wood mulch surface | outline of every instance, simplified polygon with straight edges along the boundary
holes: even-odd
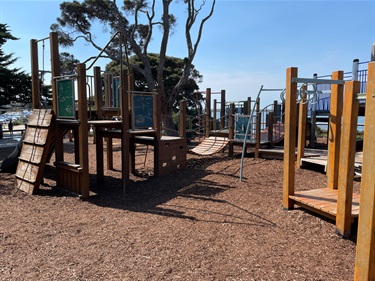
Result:
[[[157,178],[153,178],[152,147],[140,146],[137,150],[137,176],[131,175],[131,191],[125,198],[121,187],[120,146],[115,144],[114,171],[105,171],[105,184],[97,185],[95,174],[95,146],[90,140],[90,182],[92,193],[89,199],[84,200],[55,186],[53,169],[46,170],[44,183],[35,195],[30,196],[15,188],[15,179],[13,174],[0,174],[0,280],[238,280],[353,280],[356,243],[355,231],[350,239],[343,239],[338,236],[333,222],[299,208],[289,211],[282,209],[282,190],[283,162],[278,160],[267,160],[248,157],[244,159],[243,182],[239,182],[240,166],[240,155],[230,158],[223,153],[204,157],[188,154],[188,168]],[[302,169],[296,171],[296,190],[326,187],[326,176],[318,172]],[[66,146],[66,160],[73,159],[73,144],[68,142]],[[359,191],[359,182],[354,182],[355,192]]]

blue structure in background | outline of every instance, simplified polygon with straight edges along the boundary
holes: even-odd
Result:
[[[327,84],[317,84],[317,91],[323,92],[316,96],[317,97],[315,101],[309,105],[308,116],[312,116],[312,112],[315,108],[315,111],[317,116],[321,115],[325,115],[329,114],[330,108],[330,94],[331,86]],[[365,62],[359,63],[359,60],[353,60],[353,71],[344,73],[344,80],[353,80],[360,81],[360,93],[366,93],[367,79],[367,66],[369,62]],[[323,76],[315,76],[315,78],[326,79],[331,79],[331,75],[327,75]],[[359,103],[364,106],[365,100],[360,100]],[[366,68],[359,69],[361,66],[365,66]]]

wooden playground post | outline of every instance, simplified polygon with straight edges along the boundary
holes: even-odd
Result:
[[[268,135],[268,140],[270,143],[272,147],[273,144],[273,128],[274,114],[273,112],[269,112],[267,115],[267,119]]]
[[[293,200],[290,199],[289,196],[294,194],[295,179],[295,166],[296,126],[297,106],[296,102],[297,94],[297,83],[291,81],[293,78],[297,78],[298,72],[298,68],[292,67],[287,69],[286,74],[286,86],[285,109],[285,121],[284,144],[284,158],[283,181],[283,208],[288,209],[293,209],[294,205]]]
[[[179,137],[182,138],[186,139],[186,101],[180,101],[180,108],[179,125]]]
[[[354,280],[356,281],[369,280],[375,280],[375,183],[374,179],[375,175],[375,98],[375,62],[368,63],[368,72],[366,100],[365,127],[364,134],[363,158],[361,184],[360,201],[360,209],[358,227],[355,265]]]
[[[205,136],[208,137],[209,137],[210,130],[211,126],[210,127],[211,109],[211,88],[207,88],[206,91],[206,102],[205,115],[206,113],[205,120]]]
[[[105,104],[105,108],[109,108],[113,106],[112,97],[112,90],[111,79],[112,75],[109,73],[105,73],[104,76],[104,84]],[[108,137],[107,137],[105,138],[104,139],[106,144],[107,150],[107,169],[112,170],[113,168],[113,157],[112,159],[113,151],[113,143],[112,138]]]
[[[225,120],[224,116],[226,115],[225,108],[226,96],[226,92],[225,90],[221,90],[221,94],[220,109],[220,128],[221,130],[225,128]]]
[[[273,117],[274,115],[273,123],[276,123],[278,115],[277,117],[277,115],[278,101],[276,100],[274,100],[273,105]]]
[[[341,122],[343,107],[343,85],[335,84],[331,84],[330,107],[330,112],[328,136],[328,144],[327,167],[326,171],[327,177],[327,187],[333,189],[338,189],[339,158],[340,147],[341,127]],[[337,71],[332,73],[332,80],[343,80],[343,71]]]
[[[259,152],[261,140],[261,121],[260,102],[260,98],[258,97],[256,101],[256,142],[255,146],[254,155],[255,158],[259,158]]]
[[[246,115],[250,115],[251,113],[251,97],[248,97],[247,100],[244,101],[244,105],[243,114]]]
[[[122,129],[121,144],[122,150],[121,148],[122,176],[122,183],[124,198],[129,190],[129,186],[130,182],[129,178],[130,170],[130,135],[129,131],[130,127],[129,116],[130,116],[129,111],[129,97],[130,93],[128,87],[128,80],[127,73],[124,69],[120,76],[120,83],[121,87],[120,92],[122,97],[121,100]]]
[[[51,32],[50,35],[50,47],[51,67],[51,72],[52,78],[60,75],[60,67],[59,54],[58,33],[56,32]],[[53,109],[55,113],[56,115],[57,113],[57,99],[56,95],[57,95],[56,83],[52,83],[52,87],[53,105]]]
[[[78,128],[79,142],[79,163],[82,170],[82,176],[79,189],[81,194],[85,198],[89,197],[89,174],[88,151],[88,133],[87,110],[87,105],[86,82],[86,66],[83,62],[77,65],[78,85],[78,116],[79,124]]]
[[[252,106],[251,105],[252,101],[251,97],[248,97],[247,101],[248,105],[247,111],[249,112],[246,114],[250,115],[251,114]]]
[[[104,76],[104,85],[105,103],[105,107],[109,108],[110,106],[111,108],[111,90],[110,79],[110,75],[109,73],[105,73]]]
[[[306,140],[306,129],[307,111],[307,107],[308,103],[306,101],[306,93],[304,93],[303,98],[300,102],[299,104],[298,117],[298,128],[297,151],[296,168],[300,169],[301,165],[301,158],[304,157]],[[303,90],[307,91],[307,85],[306,87],[305,85]]]
[[[216,131],[217,127],[216,125],[217,121],[216,117],[217,109],[217,101],[218,100],[214,99],[213,110],[214,113],[213,116],[214,114],[213,119],[213,130]]]
[[[32,108],[35,109],[40,109],[40,85],[39,74],[38,53],[38,47],[37,40],[33,39],[30,41],[31,59],[31,67],[32,87]]]
[[[59,53],[58,36],[58,32],[51,32],[49,38],[50,36],[50,49],[51,65],[52,87],[52,92],[53,110],[56,115],[57,113],[57,87],[56,82],[53,78],[60,75],[60,68]],[[55,161],[60,162],[58,161],[63,161],[63,150],[62,131],[56,125],[55,130]]]
[[[158,177],[160,175],[160,171],[159,166],[161,153],[160,148],[161,130],[162,124],[161,103],[161,98],[159,90],[158,89],[158,94],[157,94],[155,99],[154,100],[154,108],[156,108],[156,111],[154,111],[154,124],[156,132],[155,131],[154,142],[154,176]]]
[[[354,168],[357,130],[357,123],[359,104],[357,98],[357,94],[360,90],[360,81],[348,81],[345,85],[343,116],[342,132],[340,140],[340,147],[339,164],[340,170],[338,176],[338,192],[337,207],[336,226],[338,234],[347,237],[350,235],[352,203],[353,191]]]
[[[93,68],[94,76],[94,89],[95,97],[96,115],[98,120],[101,120],[103,117],[102,104],[103,106],[103,99],[102,84],[101,71],[100,67],[95,67]]]
[[[232,103],[230,104],[229,119],[229,129],[228,136],[229,140],[232,140],[234,139],[234,129],[235,115],[234,117],[235,108],[234,103]],[[230,141],[229,144],[229,156],[233,156],[233,145],[232,141]]]

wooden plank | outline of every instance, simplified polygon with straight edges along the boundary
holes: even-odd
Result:
[[[295,176],[295,158],[296,136],[296,127],[297,107],[296,103],[297,91],[297,83],[293,83],[292,79],[297,77],[298,69],[294,67],[287,69],[286,80],[285,118],[284,133],[284,158],[283,181],[283,207],[286,209],[293,209],[293,200],[291,200],[289,196],[294,194]]]
[[[368,74],[366,100],[365,129],[364,131],[363,160],[361,184],[360,211],[358,226],[357,243],[355,265],[354,280],[358,281],[363,280],[375,280],[375,195],[375,141],[374,143],[375,136],[375,62],[370,62],[368,65]]]
[[[336,224],[337,232],[342,236],[347,237],[350,235],[351,221],[351,211],[353,187],[356,140],[358,112],[359,104],[356,95],[360,90],[360,81],[349,81],[345,83],[344,105],[343,112],[342,131],[340,141],[340,145],[339,166],[340,168],[338,176],[338,200]]]
[[[39,164],[40,163],[43,156],[44,151],[44,147],[37,146],[25,143],[24,143],[22,147],[19,159],[24,161],[26,162],[30,162],[35,164]]]
[[[34,184],[32,183],[30,183],[21,179],[16,178],[16,187],[21,190],[31,195],[33,192],[34,188]]]
[[[329,217],[334,217],[334,221],[337,214],[337,208],[338,192],[336,189],[326,188],[316,189],[305,191],[296,191],[295,194],[290,196],[291,199],[295,201],[295,203],[301,203],[300,205],[303,207],[308,206],[310,211]],[[359,194],[352,194],[352,210],[350,216],[352,222],[354,217],[358,217],[359,203]]]
[[[45,127],[49,127],[53,118],[52,113],[51,115],[52,111],[49,109],[34,109],[31,115],[29,116],[28,121],[28,126],[34,126]]]
[[[312,207],[302,203],[302,202],[295,201],[294,203],[299,206],[300,206],[305,209],[317,214],[321,216],[323,216],[334,221],[336,217],[328,213],[318,209]]]
[[[16,174],[16,177],[20,179],[23,179],[29,182],[30,183],[35,183],[37,178],[37,176],[39,169],[39,165],[34,164],[29,162],[19,161]]]
[[[24,139],[24,143],[35,144],[40,145],[44,145],[46,142],[48,134],[48,128],[41,128],[29,126],[28,127],[26,131]]]

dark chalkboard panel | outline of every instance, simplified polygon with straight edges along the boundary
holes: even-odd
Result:
[[[154,122],[153,118],[154,118],[153,112],[154,104],[154,96],[152,95],[134,94],[133,97],[133,129],[138,129],[153,128],[154,126]]]
[[[245,117],[237,116],[236,120],[235,121],[235,139],[238,139],[242,140],[245,138],[246,130],[249,121],[249,117]],[[248,133],[247,138],[249,141],[251,138],[251,137]]]
[[[63,80],[58,80],[56,81],[57,85],[57,118],[66,119],[75,119],[75,109],[74,86],[74,80],[72,79],[65,79]]]
[[[119,94],[120,79],[116,77],[114,78],[113,79],[113,105],[114,107],[118,107],[119,101],[119,97],[118,92]]]

